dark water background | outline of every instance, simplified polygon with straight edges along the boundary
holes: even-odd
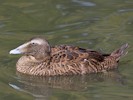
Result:
[[[0,100],[133,100],[133,46],[133,0],[1,0],[0,3]],[[20,56],[9,55],[9,51],[14,48],[21,44],[30,38],[38,35],[40,35],[48,39],[51,45],[65,44],[69,44],[76,45],[86,48],[90,48],[95,50],[99,50],[107,53],[112,51],[116,48],[120,47],[123,43],[129,43],[130,46],[128,50],[129,52],[120,62],[119,67],[119,71],[112,72],[101,74],[95,75],[80,76],[58,77],[35,77],[23,76],[16,73],[15,64]]]

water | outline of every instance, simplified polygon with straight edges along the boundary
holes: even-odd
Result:
[[[14,0],[1,0],[0,3],[0,100],[89,100],[87,99],[94,100],[132,100],[133,98],[133,66],[132,68],[133,62],[133,47],[132,49],[133,41],[133,1],[131,0],[67,0],[24,0],[20,1]],[[77,45],[86,48],[93,48],[93,49],[108,53],[119,47],[123,44],[127,42],[130,46],[128,50],[129,52],[120,62],[118,71],[101,74],[96,75],[96,74],[93,75],[61,77],[36,77],[24,76],[17,73],[15,69],[15,64],[20,56],[9,55],[8,52],[12,49],[16,47],[32,37],[36,36],[40,35],[48,39],[51,45],[64,44],[68,44]]]

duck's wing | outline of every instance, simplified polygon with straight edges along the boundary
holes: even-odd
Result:
[[[84,59],[90,60],[93,59],[99,62],[99,61],[103,61],[104,60],[104,56],[100,53],[96,51],[86,49],[77,47],[76,46],[72,46],[60,45],[62,46],[57,46],[52,48],[52,55],[51,53],[52,58],[52,62],[56,62],[57,63],[62,62],[66,63],[70,62],[68,63],[73,62],[78,63],[84,61]]]

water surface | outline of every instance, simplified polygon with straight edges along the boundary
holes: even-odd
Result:
[[[18,1],[16,0],[1,0],[0,3],[0,100],[89,100],[105,100],[133,100],[133,62],[133,47],[132,49],[133,41],[133,1],[131,0],[27,0]],[[48,39],[51,45],[68,44],[77,45],[85,48],[89,48],[103,52],[112,52],[116,48],[120,47],[123,43],[129,43],[130,46],[128,50],[129,52],[120,62],[118,71],[106,73],[81,76],[54,77],[36,77],[21,75],[16,72],[15,65],[20,55],[9,55],[8,52],[30,38],[38,35],[40,35]]]

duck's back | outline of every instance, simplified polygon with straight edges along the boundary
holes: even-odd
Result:
[[[56,70],[55,72],[58,72],[59,75],[74,74],[81,74],[94,73],[101,72],[109,70],[116,68],[117,68],[118,63],[120,56],[124,55],[125,53],[124,51],[127,47],[127,45],[123,45],[120,49],[114,51],[113,53],[109,54],[103,54],[99,52],[91,50],[81,48],[73,46],[70,46],[62,45],[60,46],[56,46],[52,48],[52,55],[51,64],[52,68]]]
[[[72,46],[60,45],[62,46],[58,46],[52,47],[51,60],[50,64],[55,71],[56,72],[60,75],[75,74],[81,74],[92,73],[96,72],[94,73],[101,72],[103,68],[104,71],[103,65],[101,65],[102,61],[103,63],[107,57],[108,56],[109,56],[108,54],[104,55],[96,51],[85,49],[73,46]]]
[[[51,54],[53,59],[58,59],[59,61],[64,59],[65,60],[76,62],[79,61],[83,61],[85,59],[94,59],[98,61],[103,61],[105,56],[109,56],[109,54],[103,54],[99,52],[92,50],[88,49],[80,48],[76,46],[61,45],[59,46],[52,47],[51,52],[52,50]]]

